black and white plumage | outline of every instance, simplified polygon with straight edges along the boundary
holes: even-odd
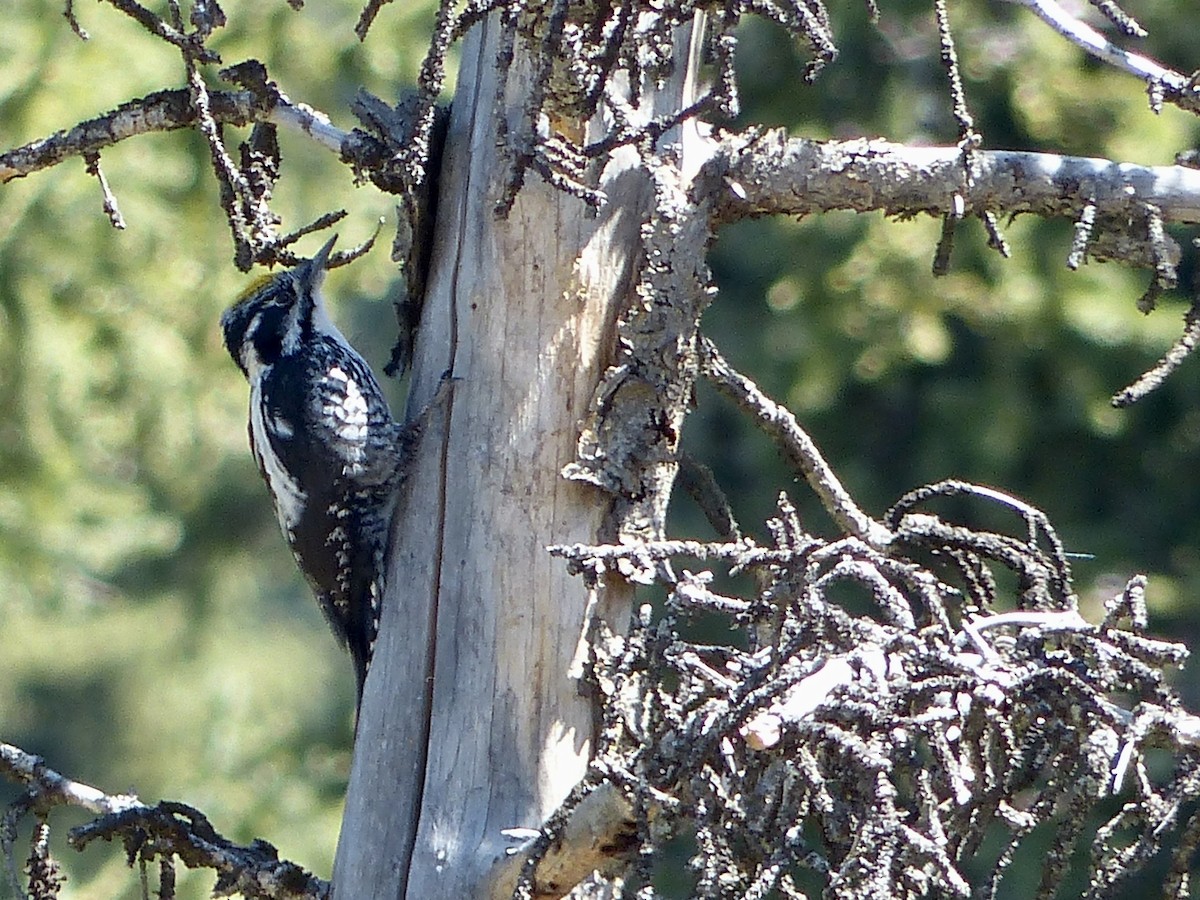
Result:
[[[220,318],[226,346],[250,383],[249,430],[251,449],[272,496],[279,524],[337,639],[351,652],[359,702],[376,635],[384,590],[387,541],[395,497],[416,432],[394,422],[373,372],[328,317],[320,290],[334,237],[310,261],[262,280],[250,289]]]

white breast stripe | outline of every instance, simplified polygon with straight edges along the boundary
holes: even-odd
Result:
[[[294,428],[291,422],[287,419],[281,416],[273,416],[270,421],[270,425],[273,433],[284,439],[291,439],[294,435]]]
[[[285,535],[291,535],[299,523],[307,497],[280,463],[270,444],[267,424],[264,419],[261,382],[261,377],[251,381],[250,417],[253,448],[274,500],[277,518]]]

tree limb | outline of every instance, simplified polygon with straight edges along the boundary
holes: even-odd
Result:
[[[98,789],[71,779],[46,766],[43,758],[6,743],[0,743],[0,771],[9,779],[26,785],[43,802],[51,806],[60,805],[76,806],[98,815],[111,815],[144,805],[135,795],[121,794],[109,795]]]
[[[1163,99],[1169,100],[1185,110],[1195,113],[1200,112],[1200,96],[1194,76],[1189,77],[1170,69],[1147,57],[1130,52],[1112,43],[1102,34],[1070,14],[1054,0],[1009,0],[1029,9],[1062,36],[1098,59],[1147,81],[1152,91],[1152,104],[1160,108]],[[1132,34],[1145,33],[1133,22],[1131,28],[1124,29]],[[1161,95],[1156,97],[1155,90]]]
[[[194,127],[199,123],[199,117],[187,89],[169,89],[155,92],[129,101],[107,112],[64,130],[0,154],[0,184],[49,168],[73,157],[95,153],[137,136]],[[327,116],[304,103],[294,102],[272,85],[270,93],[257,89],[234,91],[208,91],[209,115],[219,125],[245,126],[260,122],[269,122],[306,135],[347,162],[363,170],[386,160],[385,149],[380,141],[360,131],[348,132],[333,125]]]
[[[492,874],[490,894],[492,900],[506,900],[513,897],[523,873],[529,881],[528,890],[518,896],[529,898],[563,897],[574,887],[597,871],[612,876],[627,864],[635,845],[636,824],[632,805],[618,785],[603,781],[582,792],[577,804],[561,809],[563,822],[545,826],[532,840],[526,842],[498,863]]]
[[[134,136],[191,127],[199,120],[185,89],[158,91],[127,102],[108,112],[46,137],[0,154],[0,184],[56,165],[69,158],[98,152]],[[209,93],[212,117],[221,124],[244,126],[265,117],[267,111],[256,107],[256,98],[248,91],[227,92],[215,91]]]
[[[788,137],[779,129],[752,136],[728,136],[699,179],[696,189],[716,192],[715,216],[719,223],[773,214],[802,215],[833,210],[874,211],[905,217],[926,214],[941,217],[954,212],[954,196],[962,196],[965,214],[980,214],[991,209],[1010,215],[1023,213],[1078,218],[1090,203],[1097,218],[1133,211],[1138,205],[1153,204],[1166,222],[1200,223],[1200,171],[1180,166],[1149,167],[1100,159],[1018,151],[978,150],[973,158],[976,167],[969,185],[964,176],[960,147],[912,147],[884,140],[818,141]]]
[[[97,818],[69,830],[68,842],[80,851],[95,838],[122,840],[130,861],[177,858],[190,868],[210,868],[218,874],[215,891],[224,894],[239,892],[248,897],[269,900],[325,900],[329,895],[329,885],[294,863],[279,859],[275,846],[259,839],[246,846],[234,844],[216,832],[202,813],[182,803],[164,801],[150,807],[131,794],[109,794],[70,778],[46,766],[43,759],[8,743],[0,743],[0,774],[27,787],[26,792],[10,808],[3,820],[3,843],[7,849],[13,846],[17,822],[27,813],[34,812],[44,826],[49,809],[60,806],[75,806],[96,814]]]

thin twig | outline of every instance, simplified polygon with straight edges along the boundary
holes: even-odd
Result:
[[[945,0],[935,0],[935,10],[940,42],[940,57],[949,82],[952,111],[958,130],[965,186],[968,192],[973,188],[977,167],[977,157],[982,139],[977,131],[968,106],[961,76],[961,70]],[[963,195],[955,192],[952,211],[944,220],[942,237],[938,245],[933,265],[934,275],[945,275],[948,271],[955,230],[964,213]],[[1007,258],[1011,256],[1011,250],[1001,232],[994,211],[984,208],[979,212],[988,238],[988,246]]]
[[[1194,298],[1192,304],[1185,315],[1185,324],[1183,332],[1179,338],[1157,363],[1143,374],[1132,384],[1120,391],[1112,397],[1111,402],[1114,407],[1122,408],[1129,406],[1143,398],[1162,385],[1166,379],[1189,357],[1200,343],[1200,300]]]
[[[154,12],[134,0],[107,0],[111,5],[130,16],[152,34],[177,47],[190,57],[201,63],[218,63],[220,59],[216,53],[206,48],[194,37],[170,25]]]
[[[81,40],[86,41],[90,40],[90,36],[87,31],[83,28],[76,15],[74,5],[74,0],[66,0],[65,6],[63,14],[67,20],[72,30]]]
[[[358,21],[355,26],[355,32],[360,41],[365,41],[371,26],[384,5],[392,1],[390,0],[367,0],[361,13]]]
[[[886,548],[895,537],[892,531],[863,512],[843,486],[814,443],[790,411],[774,403],[750,380],[732,368],[709,339],[701,337],[699,352],[702,373],[720,390],[752,414],[769,433],[778,440],[783,450],[802,473],[830,515],[841,529],[878,549]]]
[[[1200,110],[1200,96],[1189,78],[1147,57],[1130,52],[1114,44],[1095,29],[1071,15],[1055,0],[1009,0],[1029,9],[1061,35],[1095,57],[1142,79],[1151,85],[1159,85],[1170,92],[1174,101],[1183,108],[1195,112]]]
[[[733,542],[741,539],[742,535],[728,498],[722,490],[713,472],[708,466],[689,454],[681,453],[679,459],[679,472],[677,479],[678,485],[694,499],[709,522],[722,540]]]
[[[109,219],[111,225],[118,230],[122,230],[127,226],[118,206],[116,198],[112,191],[100,165],[100,157],[98,153],[89,153],[84,156],[88,173],[96,177],[102,191],[103,201],[103,208]]]

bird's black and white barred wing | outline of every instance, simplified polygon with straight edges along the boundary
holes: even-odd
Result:
[[[271,464],[302,493],[325,493],[332,488],[331,478],[346,485],[384,486],[394,481],[399,449],[395,443],[403,430],[393,422],[378,384],[364,360],[333,346],[329,352],[316,352],[300,357],[284,357],[264,373],[259,390],[261,399],[251,404],[251,435],[263,473],[276,493],[278,489]]]
[[[380,484],[392,481],[397,448],[393,443],[400,430],[393,421],[379,385],[367,363],[355,353],[345,353],[329,356],[326,364],[314,376],[309,393],[314,419],[340,464],[344,475],[357,484]]]

